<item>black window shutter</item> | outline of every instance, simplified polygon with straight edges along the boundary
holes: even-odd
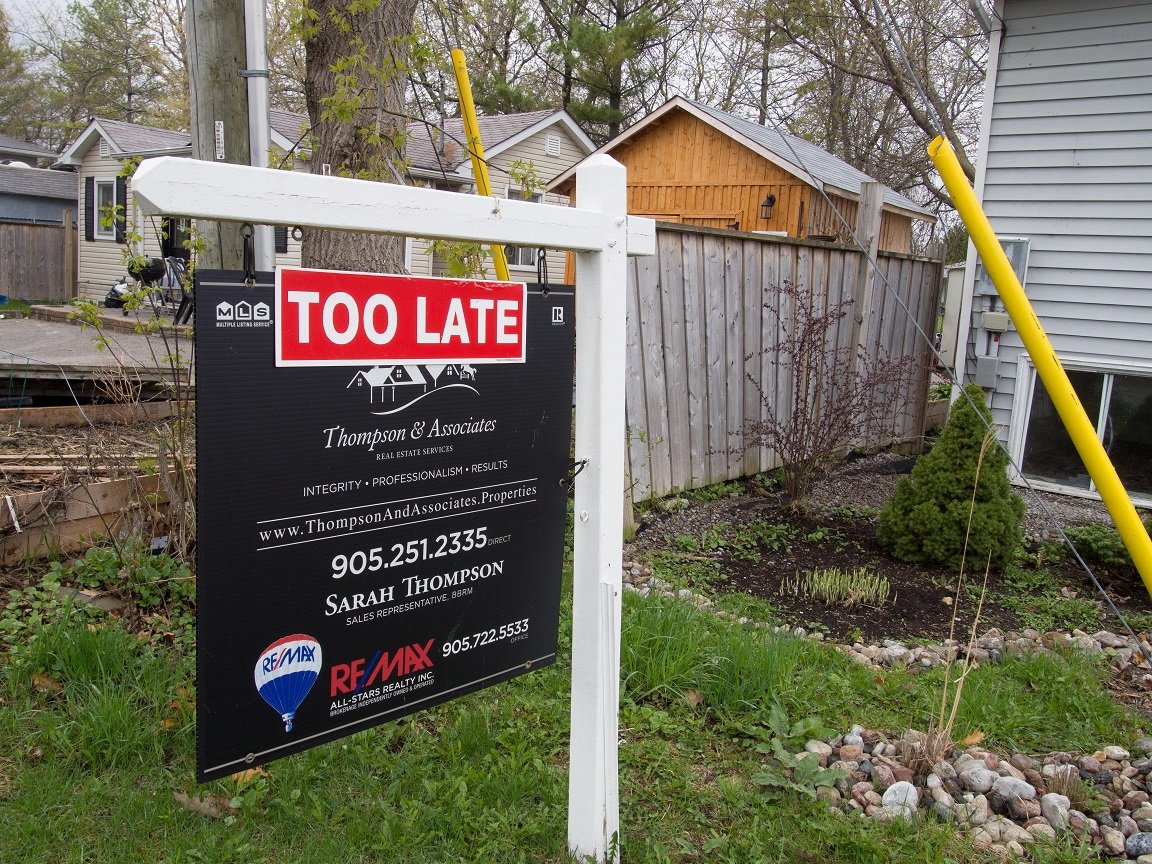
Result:
[[[95,238],[95,215],[96,203],[94,199],[94,178],[90,176],[84,179],[84,239],[92,242]]]
[[[285,254],[288,250],[288,228],[285,226],[274,226],[274,250],[276,254]]]
[[[122,244],[126,243],[127,186],[125,179],[122,177],[117,177],[116,182],[115,199],[115,203],[118,208],[115,224],[115,242]]]

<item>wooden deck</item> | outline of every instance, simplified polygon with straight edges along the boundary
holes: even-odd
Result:
[[[111,394],[100,394],[121,383],[155,392],[175,380],[176,374],[164,358],[178,353],[187,360],[191,358],[192,342],[189,328],[166,328],[163,333],[145,334],[130,332],[133,323],[114,310],[104,317],[112,320],[103,329],[104,345],[99,345],[96,330],[67,319],[67,307],[32,307],[45,318],[0,319],[0,401],[10,406],[24,404],[66,404],[70,402],[106,401]]]

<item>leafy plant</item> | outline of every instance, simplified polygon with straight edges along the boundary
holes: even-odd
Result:
[[[1099,565],[1118,573],[1127,573],[1135,576],[1136,572],[1130,555],[1122,539],[1114,527],[1102,524],[1090,524],[1070,527],[1065,532],[1086,563]]]
[[[706,589],[723,579],[723,569],[718,561],[698,555],[686,555],[668,551],[655,554],[651,560],[652,572],[659,578],[679,588],[687,588],[695,590]]]
[[[746,524],[746,528],[754,537],[757,543],[770,551],[790,553],[792,544],[798,535],[797,529],[786,523],[769,523],[757,520]]]
[[[1099,610],[1091,600],[1066,596],[1061,591],[1061,583],[1045,568],[1029,569],[1013,564],[1006,568],[1002,584],[1005,590],[997,593],[996,598],[999,604],[1015,612],[1024,626],[1043,631],[1054,630],[1092,629],[1099,623]]]
[[[683,497],[695,502],[708,502],[722,499],[741,494],[744,490],[743,484],[738,481],[726,481],[695,489],[687,490],[683,493]]]
[[[986,405],[983,391],[974,384],[965,388],[966,397],[956,404],[938,441],[930,452],[918,460],[909,477],[903,477],[880,513],[876,538],[893,556],[904,561],[936,563],[959,568],[966,554],[981,563],[987,560],[997,569],[1004,567],[1024,542],[1020,525],[1026,508],[1022,499],[1011,490],[1007,475],[1007,456],[994,442],[991,414]]]

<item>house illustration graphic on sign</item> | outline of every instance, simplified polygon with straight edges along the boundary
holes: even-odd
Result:
[[[216,306],[216,319],[222,321],[230,321],[235,320],[234,315],[234,309],[233,305],[225,301],[223,301]]]
[[[476,370],[473,366],[460,364],[426,365],[406,364],[394,366],[378,366],[365,370],[359,370],[345,387],[368,387],[370,405],[390,406],[395,410],[405,407],[431,391],[450,386],[463,386],[476,391],[469,385],[460,382],[475,380]]]

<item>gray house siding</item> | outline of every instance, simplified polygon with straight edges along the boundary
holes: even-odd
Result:
[[[1077,0],[1002,0],[996,4],[1004,22],[999,54],[990,70],[989,100],[977,184],[988,217],[997,235],[1031,239],[1025,290],[1065,366],[1152,373],[1152,2],[1081,2]],[[1027,393],[1016,394],[1018,380],[1032,380],[1020,357],[1023,351],[1017,332],[1010,328],[999,344],[1000,372],[991,400],[994,417],[1018,457],[1023,431],[1027,411]],[[989,350],[989,335],[980,329],[980,312],[991,301],[977,296],[973,301],[968,360]]]
[[[0,193],[0,221],[11,221],[44,224],[61,224],[64,211],[71,209],[74,221],[76,217],[76,205],[54,199],[20,195],[8,195]]]

